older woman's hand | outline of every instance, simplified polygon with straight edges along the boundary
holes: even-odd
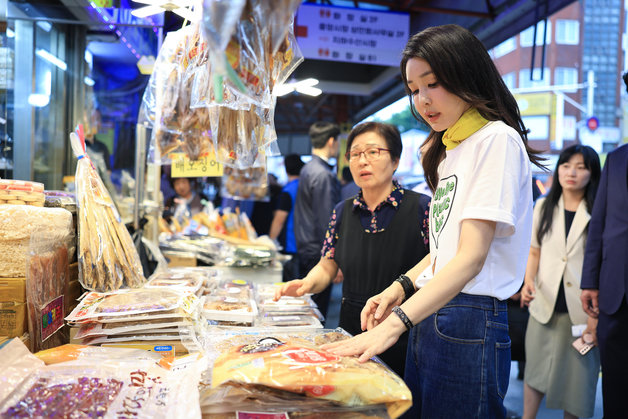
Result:
[[[283,295],[295,297],[300,297],[311,291],[312,287],[312,283],[304,279],[296,279],[285,283],[280,286],[275,290],[274,301],[279,300]]]
[[[382,292],[368,299],[361,313],[361,330],[370,330],[386,319],[391,312],[393,307],[402,304],[405,294],[403,288],[400,283],[395,282]]]

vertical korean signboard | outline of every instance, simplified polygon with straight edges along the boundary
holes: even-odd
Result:
[[[409,17],[408,13],[380,12],[369,10],[308,4],[304,4],[299,7],[296,17],[295,30],[298,44],[305,58],[389,66],[398,66],[400,61],[401,53],[409,37]]]

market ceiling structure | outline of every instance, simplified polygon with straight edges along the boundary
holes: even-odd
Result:
[[[353,124],[404,96],[398,67],[390,67],[356,63],[306,59],[293,73],[294,78],[300,80],[311,77],[318,79],[323,92],[320,96],[314,97],[293,93],[278,99],[275,115],[276,131],[281,138],[305,134],[312,123],[319,120],[325,120]],[[309,2],[327,5],[409,13],[410,19],[410,35],[427,27],[450,23],[458,24],[473,31],[487,48],[491,48],[568,5],[575,0],[368,0],[364,1],[321,0]],[[85,22],[91,29],[92,35],[108,35],[94,14],[91,0],[22,0],[9,2],[33,18],[35,11],[64,23]],[[163,24],[164,31],[178,29],[181,24],[180,18],[172,13],[165,12]],[[134,56],[127,51],[118,59],[134,60]],[[95,54],[113,54],[110,46]],[[114,4],[129,4],[128,0],[114,0]]]

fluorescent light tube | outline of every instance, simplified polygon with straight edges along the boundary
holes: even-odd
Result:
[[[36,55],[37,55],[43,59],[55,65],[62,70],[65,71],[67,70],[67,64],[62,60],[55,56],[49,52],[43,49],[37,49],[36,51]]]
[[[134,16],[138,18],[144,18],[155,14],[162,13],[166,10],[162,8],[163,7],[152,5],[144,7],[137,9],[135,9],[130,13]]]
[[[94,86],[95,82],[93,79],[87,76],[85,76],[84,79],[84,83],[89,86]]]

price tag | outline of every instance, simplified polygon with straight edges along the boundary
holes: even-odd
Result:
[[[169,156],[172,162],[172,170],[171,175],[173,178],[182,177],[219,177],[223,175],[223,165],[216,161],[215,155],[212,153],[205,153],[197,160],[190,160],[185,153],[171,153]]]

